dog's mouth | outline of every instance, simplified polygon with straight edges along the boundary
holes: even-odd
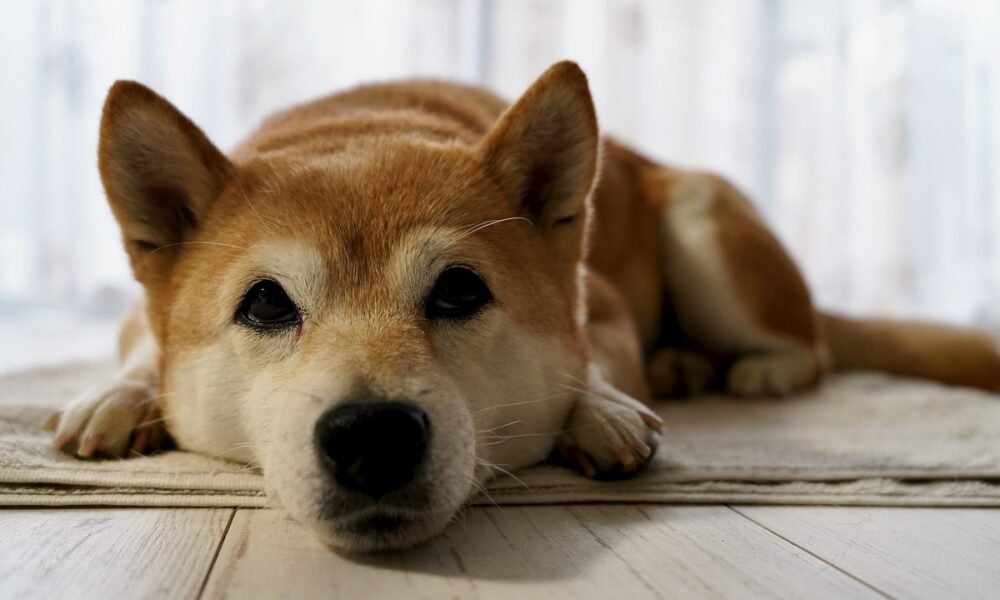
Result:
[[[397,534],[413,521],[415,517],[381,512],[375,512],[339,523],[339,528],[345,532],[354,535],[381,537],[390,537]]]
[[[442,521],[447,522],[451,516],[445,516],[429,511],[403,510],[375,506],[368,509],[355,512],[349,515],[329,520],[328,523],[338,539],[350,541],[348,548],[365,552],[376,552],[403,549],[422,542],[436,534]]]

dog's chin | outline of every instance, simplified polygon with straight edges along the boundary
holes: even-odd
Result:
[[[382,508],[376,506],[347,516],[308,523],[323,542],[337,550],[349,553],[372,553],[387,552],[407,549],[427,541],[442,532],[459,509],[434,511],[404,511]]]

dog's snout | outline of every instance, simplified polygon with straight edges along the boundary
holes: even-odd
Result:
[[[344,403],[332,409],[319,418],[315,432],[315,438],[320,459],[341,486],[369,494],[376,499],[403,486],[413,479],[414,473],[424,457],[430,433],[430,424],[427,414],[415,405],[398,401],[366,401]]]

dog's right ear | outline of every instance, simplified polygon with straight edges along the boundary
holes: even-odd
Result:
[[[147,285],[177,253],[177,246],[189,238],[203,217],[209,204],[220,192],[232,174],[233,166],[194,123],[168,102],[150,89],[136,82],[118,80],[110,90],[104,104],[99,143],[99,170],[110,206],[121,228],[134,273],[139,281]]]

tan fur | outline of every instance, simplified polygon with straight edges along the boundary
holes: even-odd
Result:
[[[101,127],[100,171],[136,276],[144,286],[146,306],[131,315],[122,333],[123,371],[104,391],[78,400],[62,415],[56,444],[83,457],[160,447],[168,434],[185,449],[260,465],[274,499],[333,544],[358,551],[400,547],[425,539],[443,527],[478,485],[493,474],[541,461],[552,451],[589,476],[627,475],[644,465],[656,450],[661,422],[644,404],[655,393],[698,392],[716,384],[737,395],[787,394],[815,384],[833,361],[837,367],[872,367],[996,390],[1000,361],[991,344],[949,330],[858,324],[818,315],[796,266],[741,193],[720,177],[658,165],[610,139],[601,143],[585,77],[575,64],[562,62],[549,69],[512,106],[479,89],[428,80],[365,86],[293,108],[272,117],[226,158],[190,121],[159,96],[139,84],[121,81],[110,90]],[[364,507],[322,475],[310,436],[319,414],[360,393],[410,399],[427,411],[434,433],[420,480],[422,505],[378,503]],[[460,324],[434,322],[425,316],[422,301],[442,269],[455,264],[471,267],[487,282],[495,300],[480,316]],[[304,315],[295,329],[266,335],[251,333],[233,319],[246,288],[263,277],[280,283]],[[369,516],[401,518],[397,532],[372,534],[361,527]]]
[[[993,391],[1000,391],[1000,370],[997,363],[995,341],[985,335],[962,329],[933,323],[883,319],[853,319],[823,313],[821,317],[826,339],[832,354],[835,368],[842,370],[855,369],[876,370],[901,375],[936,380],[947,384],[972,387]]]

